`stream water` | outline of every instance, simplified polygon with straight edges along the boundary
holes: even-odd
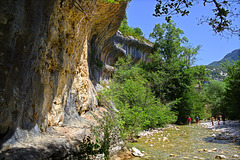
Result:
[[[142,157],[135,157],[131,160],[149,159],[150,160],[155,159],[153,160],[162,159],[201,159],[210,160],[214,159],[218,155],[224,155],[228,159],[240,159],[238,158],[233,158],[234,154],[240,156],[240,144],[230,141],[225,140],[221,140],[210,142],[209,140],[213,134],[218,134],[212,130],[204,128],[201,126],[196,124],[192,124],[191,126],[184,125],[178,126],[172,128],[168,128],[159,133],[157,133],[152,136],[148,136],[139,138],[137,143],[129,143],[128,148],[135,147],[141,151],[146,155]],[[165,139],[165,141],[162,140]]]

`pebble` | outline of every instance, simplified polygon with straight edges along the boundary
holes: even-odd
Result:
[[[216,137],[216,135],[214,134],[212,134],[212,137]]]
[[[222,155],[218,155],[214,158],[219,159],[226,159],[226,156]]]
[[[239,156],[238,155],[234,155],[231,157],[235,158],[239,158]]]
[[[178,155],[174,154],[170,154],[169,156],[172,157],[176,157]]]
[[[198,152],[202,152],[203,150],[204,149],[199,149]]]
[[[188,157],[181,157],[184,159],[191,159]]]
[[[168,138],[167,137],[163,137],[163,142],[169,142]]]

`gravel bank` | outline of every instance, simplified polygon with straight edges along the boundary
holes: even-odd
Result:
[[[240,142],[240,121],[226,121],[224,125],[222,121],[221,121],[219,126],[217,122],[218,121],[214,121],[214,125],[212,125],[210,121],[209,122],[205,122],[199,123],[204,127],[209,129],[213,129],[211,130],[216,131],[217,134],[213,134],[212,137],[216,140],[229,140],[233,142]]]

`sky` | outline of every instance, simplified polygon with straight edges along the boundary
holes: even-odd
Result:
[[[196,58],[197,58],[195,65],[207,65],[214,61],[218,61],[222,59],[225,55],[231,52],[236,49],[240,49],[240,40],[237,36],[233,36],[228,38],[225,38],[219,35],[216,35],[206,23],[200,25],[198,19],[204,14],[212,14],[210,7],[204,7],[201,3],[191,8],[189,16],[183,16],[185,17],[178,16],[174,16],[172,20],[176,23],[176,27],[177,27],[184,31],[184,36],[188,38],[190,45],[194,47],[200,45],[202,46]],[[141,29],[145,37],[149,39],[149,35],[153,30],[154,26],[159,23],[161,24],[167,22],[163,19],[166,17],[154,17],[153,15],[155,8],[156,0],[131,0],[131,1],[127,9],[127,13],[128,25],[133,28],[138,27]],[[240,18],[236,20],[236,24],[240,24]]]

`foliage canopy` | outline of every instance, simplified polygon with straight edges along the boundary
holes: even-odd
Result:
[[[223,33],[224,31],[228,31],[232,34],[236,35],[240,37],[240,29],[239,24],[235,25],[234,21],[239,17],[240,13],[239,9],[240,5],[240,1],[236,0],[202,0],[202,4],[205,6],[209,5],[213,6],[213,7],[212,11],[214,15],[210,17],[209,15],[205,15],[200,21],[202,22],[200,23],[208,23],[216,33]],[[164,15],[166,15],[166,20],[169,21],[171,20],[172,16],[177,14],[182,16],[186,16],[190,13],[189,9],[192,7],[196,6],[201,1],[197,0],[156,0],[157,2],[156,6],[155,7],[155,12],[154,16],[158,17]]]

